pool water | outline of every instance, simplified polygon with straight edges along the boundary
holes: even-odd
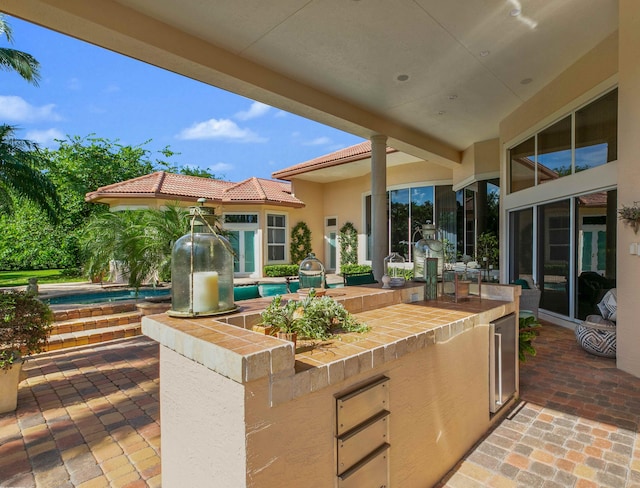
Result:
[[[135,290],[128,289],[124,289],[90,293],[80,293],[49,298],[42,300],[50,305],[73,304],[89,304],[109,302],[136,299],[144,299],[148,297],[168,297],[171,291],[168,287],[161,289],[139,289],[137,295]]]

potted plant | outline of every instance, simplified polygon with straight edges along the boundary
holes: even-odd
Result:
[[[317,340],[328,340],[339,330],[350,332],[364,332],[370,329],[366,325],[359,322],[345,309],[343,305],[328,296],[317,297],[312,294],[300,300],[290,300],[282,304],[282,296],[276,296],[265,310],[261,313],[262,323],[265,327],[265,333],[275,334],[282,338],[296,342],[297,338]]]
[[[19,291],[0,292],[0,414],[15,410],[17,406],[17,396],[23,357],[42,351],[47,342],[53,317],[52,313],[48,306],[36,298],[35,294]]]
[[[527,354],[533,357],[536,356],[536,351],[531,342],[539,335],[539,329],[541,325],[533,314],[519,318],[519,360],[525,363]]]
[[[634,202],[633,205],[629,206],[622,205],[622,208],[618,210],[619,218],[632,227],[634,233],[637,233],[640,227],[640,206],[639,202]]]

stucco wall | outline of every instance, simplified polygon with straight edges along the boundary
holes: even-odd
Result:
[[[285,486],[334,486],[336,463],[336,398],[354,386],[383,375],[390,378],[390,416],[389,433],[391,448],[390,463],[391,485],[406,488],[430,486],[438,481],[489,427],[488,368],[487,356],[489,333],[488,326],[478,326],[446,343],[439,343],[405,356],[383,367],[371,370],[335,387],[329,387],[275,407],[269,407],[267,381],[258,381],[247,385],[246,406],[247,420],[247,454],[249,486],[264,488],[279,488]]]
[[[640,82],[640,3],[634,0],[621,0],[619,6],[620,58],[618,116],[619,123],[618,136],[618,205],[630,205],[635,201],[640,201],[640,164],[638,155],[640,154]],[[618,227],[617,268],[618,317],[617,336],[617,363],[619,368],[640,377],[640,328],[638,324],[640,313],[640,302],[638,298],[638,289],[640,281],[640,256],[629,255],[629,243],[640,242],[640,235],[634,234],[632,230],[620,223]]]

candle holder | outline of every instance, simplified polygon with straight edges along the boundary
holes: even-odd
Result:
[[[238,307],[234,304],[233,281],[233,251],[227,239],[217,233],[215,227],[215,218],[211,210],[202,206],[190,208],[191,221],[190,232],[177,240],[172,251],[172,308],[166,313],[175,317],[193,317],[218,315],[235,311]],[[205,199],[200,199],[201,206]]]

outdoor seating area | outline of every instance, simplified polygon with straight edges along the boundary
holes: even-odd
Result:
[[[588,315],[584,322],[576,326],[575,333],[579,344],[586,351],[594,355],[612,358],[616,357],[617,340],[616,327],[617,309],[616,288],[608,290],[598,305],[599,314]]]
[[[160,486],[160,421],[158,393],[158,344],[147,338],[139,337],[43,354],[30,360],[26,369],[29,378],[21,384],[18,411],[0,416],[0,485],[28,487],[81,486]],[[571,330],[543,322],[542,332],[536,341],[537,355],[521,366],[521,402],[486,438],[471,450],[436,487],[479,486],[586,486],[611,487],[633,486],[640,483],[640,453],[638,434],[640,415],[636,406],[640,401],[640,380],[615,368],[615,361],[586,353],[576,343]],[[616,384],[616,396],[601,395]]]

